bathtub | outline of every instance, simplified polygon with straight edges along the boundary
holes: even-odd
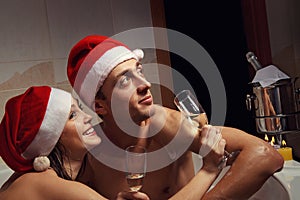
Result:
[[[276,173],[268,179],[260,189],[253,195],[248,200],[275,200],[273,199],[280,200],[299,200],[300,194],[300,163],[291,159],[290,161],[285,161],[283,169],[279,172]],[[195,171],[196,173],[202,165],[202,161],[198,155],[194,154],[193,156]],[[219,176],[216,180],[212,185],[211,190],[225,174],[230,168],[230,166],[226,166],[221,172]]]
[[[9,177],[13,174],[13,170],[10,169],[4,162],[0,156],[0,186],[2,186]]]

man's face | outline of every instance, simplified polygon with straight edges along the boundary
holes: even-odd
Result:
[[[104,105],[107,110],[108,114],[113,114],[114,120],[128,120],[129,116],[136,124],[148,118],[149,116],[150,109],[153,103],[152,95],[150,91],[151,84],[145,79],[143,72],[142,65],[134,59],[130,59],[116,66],[109,75],[105,81],[102,87],[102,92],[106,98],[104,101]]]

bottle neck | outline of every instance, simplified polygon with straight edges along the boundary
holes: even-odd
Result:
[[[257,58],[254,53],[250,52],[249,51],[246,55],[247,59],[248,62],[252,65],[255,70],[256,71],[257,71],[262,68],[262,66],[257,59]]]

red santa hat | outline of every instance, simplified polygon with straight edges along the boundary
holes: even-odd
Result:
[[[0,125],[0,155],[9,167],[18,172],[29,171],[33,169],[37,171],[44,171],[50,166],[50,162],[47,157],[54,148],[60,137],[66,122],[69,116],[71,107],[71,94],[65,91],[45,86],[36,86],[28,88],[23,94],[10,98],[6,104],[4,116]]]
[[[116,40],[109,38],[105,36],[95,35],[91,35],[84,38],[77,43],[71,50],[69,55],[67,69],[67,73],[69,81],[76,92],[82,99],[90,108],[94,108],[94,102],[95,96],[98,91],[109,74],[117,65],[125,61],[133,58],[134,59],[139,60],[143,58],[144,54],[142,50],[138,49],[131,51],[127,46]]]

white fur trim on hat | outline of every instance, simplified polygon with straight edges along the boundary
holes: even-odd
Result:
[[[105,80],[111,71],[119,64],[125,61],[133,58],[138,61],[142,59],[144,55],[143,50],[139,49],[132,51],[127,48],[123,46],[117,46],[105,52],[94,64],[87,74],[81,85],[79,92],[79,95],[90,108],[93,108],[93,103],[97,92],[103,84]]]
[[[143,50],[139,49],[135,49],[134,51],[133,49],[133,52],[137,57],[139,60],[143,59],[144,55],[144,54]]]
[[[45,115],[39,130],[34,139],[22,154],[25,159],[31,159],[35,158],[39,156],[47,156],[52,150],[56,144],[60,137],[66,122],[69,116],[71,107],[71,94],[65,91],[51,87],[51,91],[47,106]]]

